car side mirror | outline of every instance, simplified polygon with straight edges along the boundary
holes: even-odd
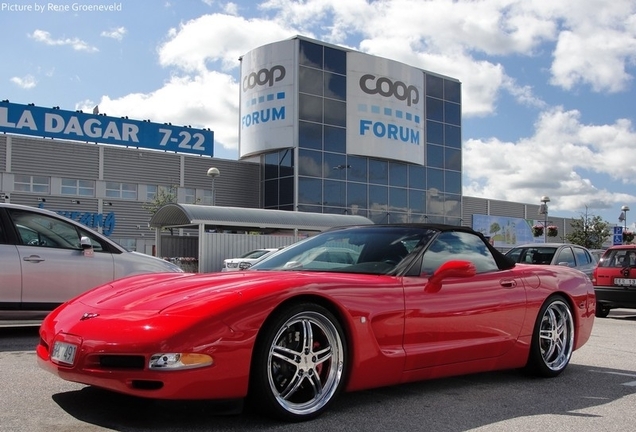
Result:
[[[470,261],[456,260],[447,261],[438,268],[429,279],[425,289],[426,292],[433,293],[437,292],[441,289],[443,280],[448,278],[455,277],[465,278],[475,276],[477,272],[474,264]]]
[[[91,241],[89,238],[90,237],[82,236],[80,240],[80,244],[82,249],[85,250],[94,248],[93,247]]]

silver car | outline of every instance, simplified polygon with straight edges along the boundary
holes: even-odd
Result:
[[[511,258],[518,263],[530,264],[559,265],[571,267],[581,271],[591,278],[593,272],[596,266],[596,260],[587,248],[574,244],[552,243],[534,243],[517,246],[507,251],[505,255]]]
[[[44,209],[0,202],[0,319],[6,320],[42,317],[58,305],[91,288],[128,275],[155,272],[181,272],[181,268],[164,260],[143,254],[129,251],[100,234],[79,223]]]

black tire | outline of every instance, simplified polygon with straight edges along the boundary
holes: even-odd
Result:
[[[532,374],[543,377],[556,377],[568,366],[573,350],[575,329],[570,306],[560,295],[548,298],[540,310],[533,333],[527,369]]]
[[[250,406],[265,415],[287,421],[303,421],[312,419],[322,414],[342,390],[347,363],[347,349],[343,330],[335,316],[322,306],[310,303],[301,303],[293,306],[281,312],[264,327],[256,346],[252,362],[252,371],[248,401]]]
[[[597,302],[596,305],[596,309],[595,316],[601,318],[606,318],[609,314],[611,309],[609,307]]]

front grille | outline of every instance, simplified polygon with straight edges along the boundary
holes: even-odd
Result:
[[[145,366],[145,359],[143,356],[135,355],[99,355],[99,367],[106,369],[132,369],[143,370]]]

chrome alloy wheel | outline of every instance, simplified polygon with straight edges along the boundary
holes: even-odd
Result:
[[[560,300],[554,300],[545,310],[541,319],[539,331],[539,343],[541,356],[546,367],[553,371],[559,371],[566,367],[570,360],[573,351],[574,335],[574,325],[572,316],[570,309],[566,303]]]
[[[321,313],[314,311],[305,311],[292,316],[278,330],[269,349],[267,365],[267,376],[271,392],[280,406],[287,412],[300,416],[309,415],[319,410],[329,402],[338,389],[342,377],[344,364],[344,350],[342,338],[334,324]]]

